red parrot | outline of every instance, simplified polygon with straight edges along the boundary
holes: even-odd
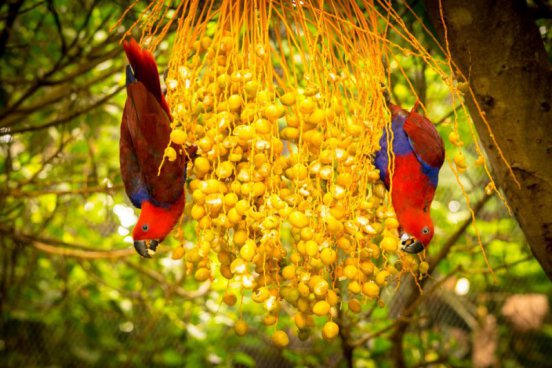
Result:
[[[428,246],[434,234],[434,226],[430,214],[430,208],[438,182],[439,171],[444,161],[445,154],[443,141],[432,123],[416,111],[418,106],[418,101],[409,113],[398,106],[390,104],[392,119],[391,129],[393,134],[392,141],[392,150],[394,154],[394,167],[391,198],[402,232],[401,240],[402,250],[409,253],[418,253]],[[381,179],[389,191],[390,185],[388,143],[387,132],[385,129],[380,140],[380,148],[375,157],[375,165],[379,170]]]
[[[120,167],[126,193],[134,206],[141,209],[138,221],[132,232],[135,250],[142,256],[149,258],[155,251],[158,245],[170,232],[182,214],[185,203],[184,187],[186,176],[187,155],[179,154],[173,162],[166,160],[158,176],[158,170],[170,139],[171,128],[170,123],[172,119],[169,107],[162,92],[156,63],[151,53],[141,49],[133,38],[123,45],[130,64],[126,68],[126,78],[127,96],[122,119],[120,137]],[[173,144],[173,148],[178,152],[180,148]]]

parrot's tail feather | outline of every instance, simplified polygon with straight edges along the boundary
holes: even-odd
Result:
[[[125,41],[123,45],[126,54],[134,73],[134,77],[143,84],[146,88],[157,100],[170,117],[170,110],[161,90],[157,65],[151,53],[147,50],[143,50],[135,40],[131,38],[129,41]]]

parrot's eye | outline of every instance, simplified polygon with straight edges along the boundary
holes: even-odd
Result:
[[[147,232],[149,230],[149,226],[148,224],[144,224],[143,226],[142,224],[142,231]]]
[[[422,229],[422,233],[425,235],[429,234],[430,230],[429,231],[429,227],[425,226],[427,227],[425,227]]]

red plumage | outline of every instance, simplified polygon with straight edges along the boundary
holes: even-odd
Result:
[[[433,236],[434,228],[430,213],[430,207],[433,200],[438,180],[439,171],[444,161],[444,144],[432,123],[426,118],[416,112],[417,105],[409,112],[395,105],[390,105],[392,116],[392,123],[391,128],[393,132],[392,145],[394,164],[393,177],[390,181],[389,163],[391,158],[388,154],[387,134],[385,130],[380,142],[381,149],[376,153],[375,162],[376,167],[380,170],[381,178],[389,189],[392,180],[392,191],[391,196],[393,206],[402,229],[407,236],[408,240],[403,239],[403,249],[409,252],[414,253],[421,251],[428,245]]]
[[[426,118],[415,111],[416,105],[408,115],[404,124],[404,129],[410,140],[414,152],[419,158],[432,167],[441,167],[444,161],[444,147],[442,139],[431,122]]]
[[[157,66],[152,54],[146,50],[141,49],[137,42],[131,38],[130,40],[123,43],[123,47],[134,73],[135,78],[143,84],[149,92],[153,95],[172,121],[169,107],[162,93]]]
[[[156,64],[150,52],[141,49],[133,39],[123,45],[133,71],[127,70],[127,97],[121,125],[120,148],[120,161],[121,173],[127,194],[134,205],[142,210],[133,232],[134,244],[140,255],[148,256],[173,228],[181,215],[185,204],[184,185],[187,159],[185,154],[179,154],[173,162],[166,160],[159,172],[159,167],[163,159],[165,150],[170,141],[170,109],[162,93]],[[178,152],[182,147],[173,146]]]

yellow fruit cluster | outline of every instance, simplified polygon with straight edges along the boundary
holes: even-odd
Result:
[[[322,329],[322,337],[329,340],[338,336],[339,326],[334,320],[340,307],[358,314],[367,300],[377,300],[383,287],[403,273],[417,271],[417,259],[399,251],[398,222],[386,199],[386,191],[372,162],[383,127],[389,120],[380,86],[384,68],[377,64],[382,56],[371,51],[370,58],[356,60],[357,64],[348,64],[343,54],[334,54],[335,44],[345,53],[368,47],[367,34],[361,33],[352,41],[328,37],[328,45],[316,46],[317,35],[305,30],[301,40],[295,39],[291,28],[276,42],[268,42],[267,29],[278,30],[290,23],[296,25],[308,15],[293,13],[287,23],[269,21],[268,9],[255,9],[260,18],[255,24],[243,24],[248,18],[227,19],[221,16],[216,19],[216,30],[211,37],[183,26],[179,29],[169,66],[167,98],[174,118],[171,141],[176,144],[195,144],[199,150],[189,167],[188,201],[185,215],[197,223],[197,242],[191,250],[175,249],[173,258],[183,258],[190,273],[200,282],[213,278],[219,270],[230,286],[222,301],[228,305],[235,305],[241,294],[264,306],[266,313],[263,324],[276,327],[283,302],[295,308],[294,320],[300,338],[307,338],[316,316],[328,319]],[[271,337],[275,345],[282,347],[290,342],[285,330],[277,329]],[[237,335],[247,334],[248,326],[241,318],[235,325]],[[351,68],[374,67],[372,74],[365,75]],[[174,159],[175,152],[166,152],[167,159]],[[338,22],[333,17],[326,22]],[[321,16],[313,12],[309,17]]]

